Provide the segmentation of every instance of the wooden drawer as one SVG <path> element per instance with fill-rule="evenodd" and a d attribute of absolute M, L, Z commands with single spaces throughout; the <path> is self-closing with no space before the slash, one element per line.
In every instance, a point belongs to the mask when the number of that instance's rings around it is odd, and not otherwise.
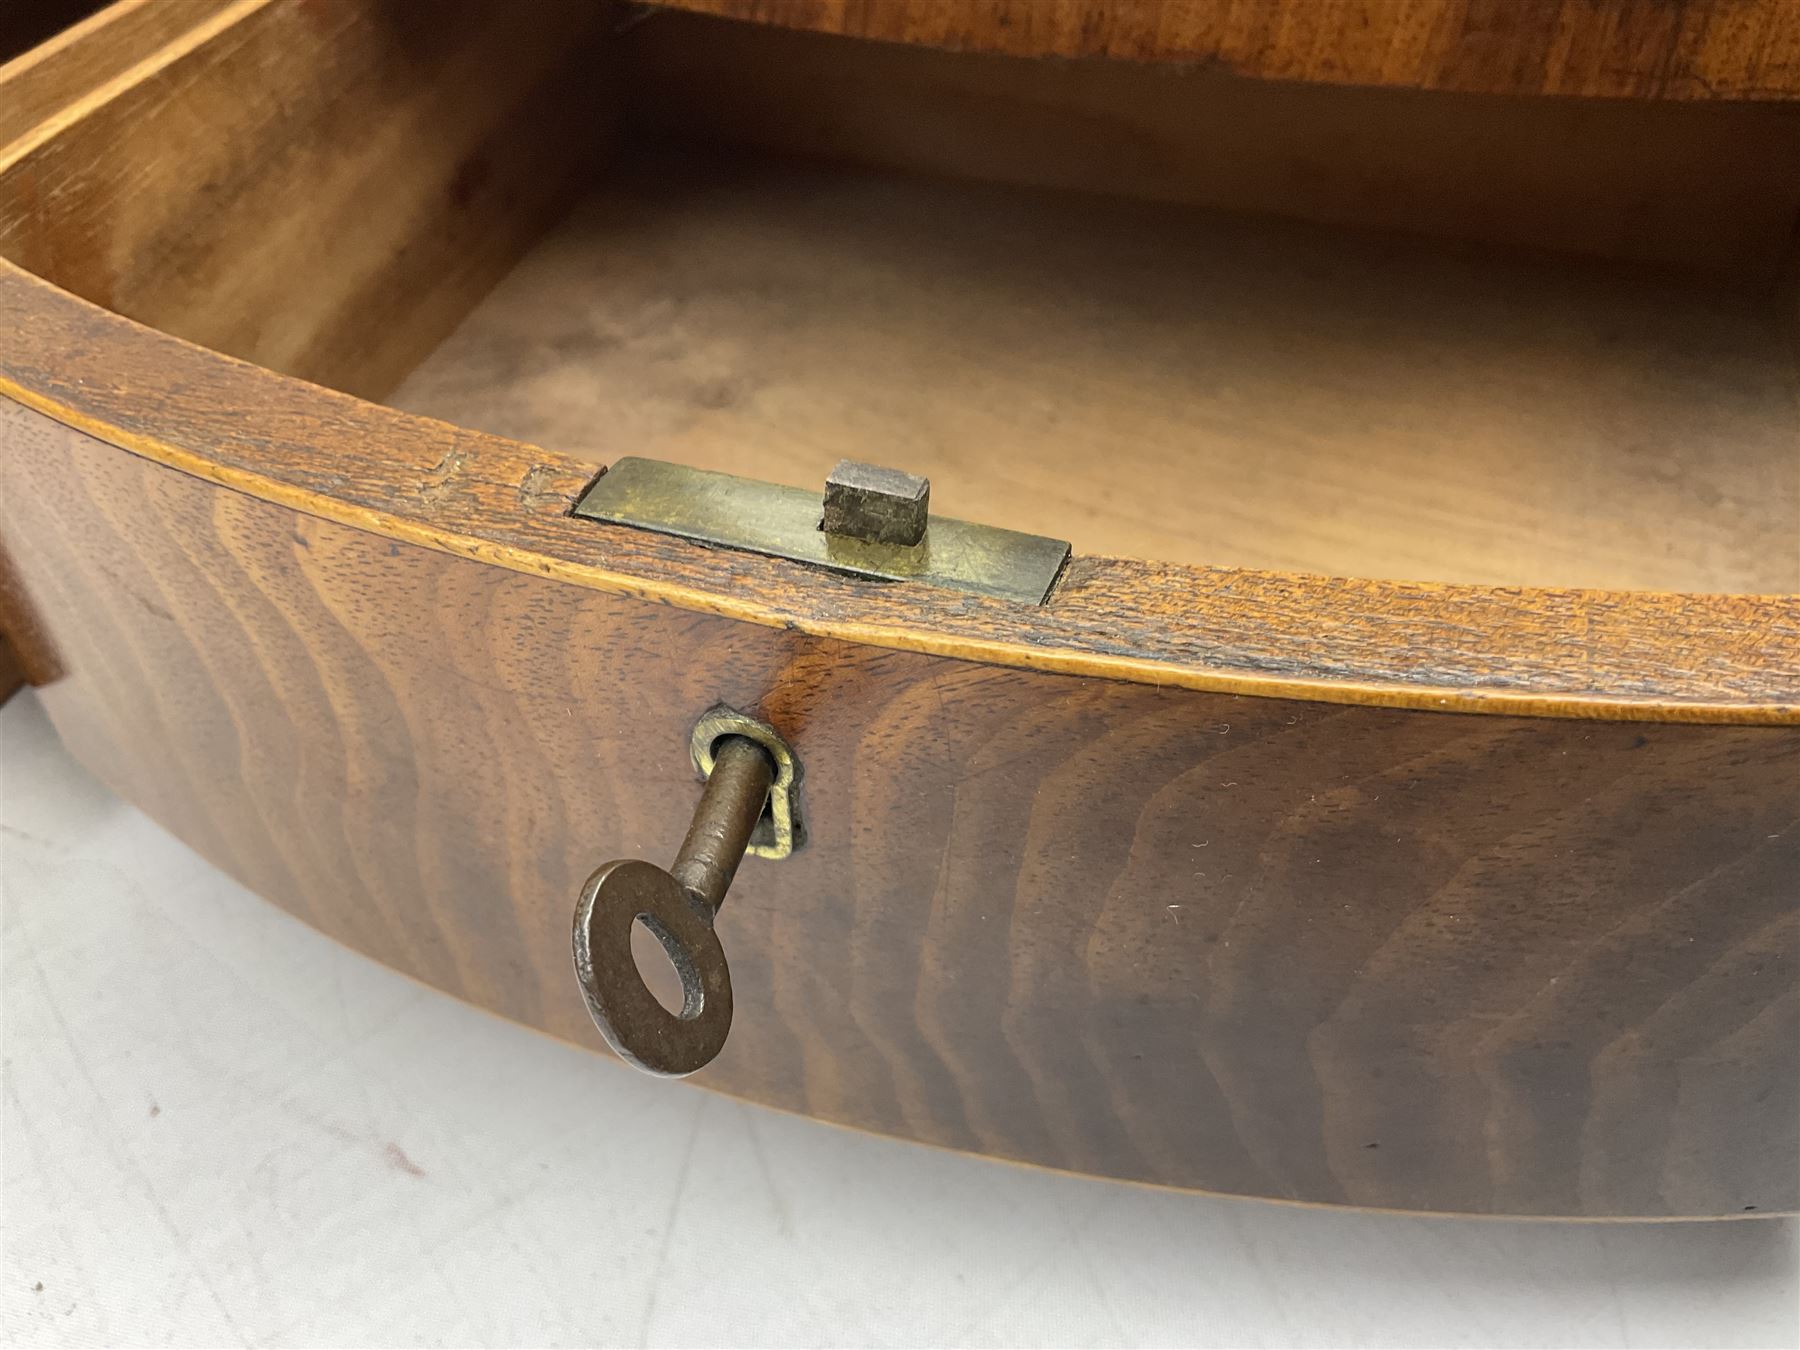
<path fill-rule="evenodd" d="M 835 1122 L 1043 1165 L 1238 1195 L 1457 1213 L 1664 1217 L 1794 1211 L 1800 1112 L 1800 474 L 1791 243 L 1800 213 L 1800 124 L 1773 4 L 1660 10 L 1634 65 L 1564 13 L 1554 52 L 1523 22 L 1502 61 L 1457 0 L 1417 4 L 1377 61 L 1344 34 L 1365 5 L 708 5 L 762 21 L 602 5 L 252 1 L 155 9 L 126 0 L 0 71 L 0 626 L 71 750 L 111 785 L 248 886 L 377 959 L 530 1026 L 598 1045 L 569 965 L 570 916 L 584 878 L 607 858 L 671 856 L 699 796 L 689 733 L 721 703 L 776 727 L 803 767 L 804 847 L 746 864 L 719 916 L 736 1021 L 704 1084 Z M 1042 604 L 839 571 L 573 514 L 604 467 L 634 455 L 816 490 L 845 456 L 929 474 L 934 512 L 1074 543 Z M 1213 22 L 1255 11 L 1265 40 Z"/>

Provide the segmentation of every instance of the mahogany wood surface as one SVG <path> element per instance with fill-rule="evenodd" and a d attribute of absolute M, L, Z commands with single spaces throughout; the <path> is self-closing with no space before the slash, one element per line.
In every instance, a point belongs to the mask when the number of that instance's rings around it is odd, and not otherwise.
<path fill-rule="evenodd" d="M 745 624 L 448 555 L 222 488 L 0 403 L 0 524 L 65 675 L 40 691 L 63 737 L 107 782 L 257 891 L 377 959 L 518 1020 L 595 1045 L 568 966 L 568 914 L 582 877 L 608 857 L 671 855 L 698 793 L 684 745 L 693 718 L 720 699 L 773 720 L 803 757 L 810 846 L 788 861 L 747 863 L 720 919 L 734 974 L 736 1025 L 709 1085 L 828 1120 L 1064 1169 L 1292 1200 L 1479 1213 L 1625 1215 L 1765 1213 L 1796 1208 L 1800 804 L 1794 791 L 1800 730 L 1442 714 L 1223 694 L 1009 669 Z"/>
<path fill-rule="evenodd" d="M 969 52 L 1205 64 L 1260 78 L 1478 92 L 1682 99 L 1790 98 L 1800 93 L 1800 32 L 1788 0 L 1305 0 L 655 0 L 663 8 L 695 11 L 766 24 Z"/>

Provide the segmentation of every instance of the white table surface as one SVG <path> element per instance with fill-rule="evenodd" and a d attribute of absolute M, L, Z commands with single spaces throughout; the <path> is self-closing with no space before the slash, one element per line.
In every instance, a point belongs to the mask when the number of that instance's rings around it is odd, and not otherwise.
<path fill-rule="evenodd" d="M 63 752 L 32 694 L 0 707 L 0 882 L 4 889 L 4 1105 L 0 1336 L 13 1345 L 1048 1345 L 1793 1346 L 1800 1341 L 1800 1246 L 1791 1220 L 1659 1225 L 1423 1220 L 1212 1199 L 1050 1174 L 848 1132 L 644 1077 L 429 991 L 311 931 L 220 874 L 94 781 Z"/>

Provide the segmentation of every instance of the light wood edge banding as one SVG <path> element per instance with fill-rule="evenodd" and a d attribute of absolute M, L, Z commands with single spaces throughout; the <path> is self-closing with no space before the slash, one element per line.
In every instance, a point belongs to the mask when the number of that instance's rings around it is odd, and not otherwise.
<path fill-rule="evenodd" d="M 398 427 L 433 445 L 457 442 L 459 466 L 492 455 L 488 468 L 525 464 L 540 503 L 554 502 L 553 518 L 633 563 L 634 544 L 657 537 L 565 519 L 575 493 L 594 475 L 591 466 L 573 458 L 379 407 L 194 346 L 100 309 L 0 260 L 0 298 L 16 317 L 13 334 L 0 344 L 0 395 L 111 445 L 221 486 L 316 517 L 469 559 L 614 594 L 812 635 L 975 662 L 1239 695 L 1419 709 L 1600 720 L 1787 725 L 1800 720 L 1800 596 L 1720 597 L 1384 582 L 1244 570 L 1229 575 L 1298 592 L 1324 621 L 1363 595 L 1476 602 L 1497 597 L 1571 605 L 1579 615 L 1627 602 L 1698 604 L 1720 628 L 1738 622 L 1734 606 L 1759 604 L 1772 614 L 1768 630 L 1758 635 L 1757 673 L 1773 672 L 1769 694 L 1683 697 L 1679 689 L 1632 689 L 1633 673 L 1617 669 L 1620 652 L 1570 650 L 1568 678 L 1604 678 L 1603 692 L 1568 692 L 1532 676 L 1531 659 L 1508 671 L 1509 632 L 1480 633 L 1479 660 L 1496 668 L 1495 684 L 1464 686 L 1313 672 L 1268 672 L 1207 665 L 1177 652 L 1169 659 L 1030 641 L 1025 632 L 1034 609 L 990 602 L 979 607 L 978 621 L 1012 620 L 992 636 L 947 623 L 871 621 L 831 614 L 813 593 L 856 604 L 858 583 L 777 560 L 734 556 L 704 585 L 519 545 L 498 537 L 517 522 L 489 512 L 450 509 L 418 490 L 421 465 L 388 458 Z M 321 418 L 356 428 L 356 445 L 332 445 L 330 454 L 354 453 L 356 469 L 400 509 L 388 509 L 306 483 L 279 437 L 258 435 L 258 413 L 275 397 L 316 406 Z M 167 389 L 206 380 L 233 397 L 185 404 L 186 426 L 171 427 L 172 418 L 131 427 L 122 412 L 142 387 L 129 382 L 148 362 Z M 749 573 L 792 589 L 792 606 L 762 600 L 741 579 Z M 1336 663 L 1328 636 L 1283 635 L 1328 667 Z M 1205 578 L 1226 569 L 1170 568 L 1164 575 L 1193 577 L 1196 599 L 1205 599 Z M 1164 610 L 1152 616 L 1178 637 L 1184 613 Z M 52 348 L 38 357 L 20 351 L 36 334 Z M 202 429 L 232 456 L 194 444 Z M 525 480 L 510 481 L 524 512 Z M 467 480 L 493 489 L 492 475 L 470 475 Z M 1160 603 L 1145 586 L 1146 612 Z M 1102 567 L 1118 560 L 1076 558 Z"/>

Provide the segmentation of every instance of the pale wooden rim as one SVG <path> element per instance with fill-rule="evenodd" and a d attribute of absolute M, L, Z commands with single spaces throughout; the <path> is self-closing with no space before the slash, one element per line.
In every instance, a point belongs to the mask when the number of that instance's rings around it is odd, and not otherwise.
<path fill-rule="evenodd" d="M 89 304 L 9 264 L 0 264 L 0 395 L 130 453 L 296 511 L 483 563 L 689 610 L 831 638 L 990 664 L 1247 696 L 1444 711 L 1612 720 L 1800 724 L 1800 598 L 1432 585 L 1220 568 L 1185 568 L 1107 559 L 1076 559 L 1077 578 L 1042 609 L 875 587 L 770 559 L 729 556 L 630 530 L 569 519 L 566 508 L 595 470 L 582 461 L 368 403 L 189 344 Z M 1082 590 L 1082 568 L 1105 582 Z"/>

